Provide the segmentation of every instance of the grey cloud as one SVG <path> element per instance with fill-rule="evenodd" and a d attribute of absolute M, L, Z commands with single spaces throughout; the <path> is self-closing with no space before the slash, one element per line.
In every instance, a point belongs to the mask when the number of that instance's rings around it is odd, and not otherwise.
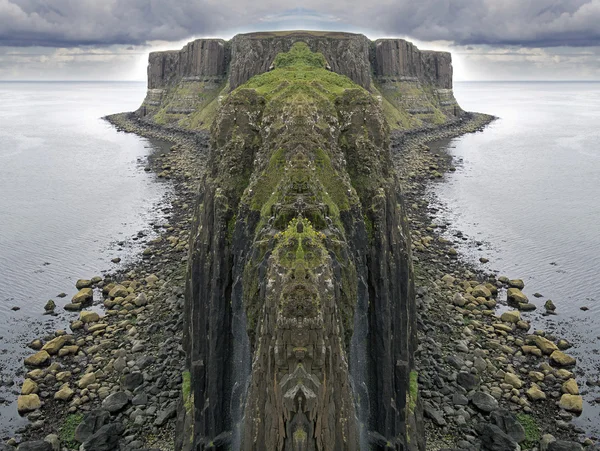
<path fill-rule="evenodd" d="M 305 0 L 301 3 L 291 0 L 227 0 L 183 1 L 149 0 L 0 0 L 0 45 L 66 47 L 83 45 L 142 44 L 153 40 L 174 41 L 186 39 L 192 36 L 221 34 L 241 29 L 280 27 L 284 25 L 309 24 L 330 25 L 335 28 L 360 29 L 378 35 L 402 35 L 425 41 L 445 40 L 460 45 L 490 45 L 495 46 L 514 45 L 532 47 L 569 46 L 591 46 L 600 45 L 600 0 L 380 0 L 372 3 L 360 0 Z"/>

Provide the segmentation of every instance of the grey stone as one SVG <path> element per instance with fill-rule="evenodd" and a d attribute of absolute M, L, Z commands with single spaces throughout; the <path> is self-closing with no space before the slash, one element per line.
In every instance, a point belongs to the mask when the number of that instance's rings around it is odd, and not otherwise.
<path fill-rule="evenodd" d="M 139 393 L 134 396 L 132 400 L 132 404 L 135 405 L 146 405 L 148 402 L 148 395 L 145 393 Z"/>
<path fill-rule="evenodd" d="M 504 432 L 511 437 L 518 443 L 520 443 L 524 441 L 526 437 L 524 428 L 518 420 L 515 415 L 508 411 L 503 409 L 499 409 L 491 413 L 490 418 L 492 423 L 499 427 Z"/>
<path fill-rule="evenodd" d="M 468 405 L 468 399 L 467 397 L 463 395 L 458 393 L 454 393 L 452 399 L 453 404 L 456 405 Z"/>
<path fill-rule="evenodd" d="M 94 410 L 85 415 L 81 423 L 77 427 L 75 431 L 75 440 L 81 443 L 85 442 L 90 437 L 104 425 L 109 420 L 110 414 L 104 410 Z"/>
<path fill-rule="evenodd" d="M 17 451 L 53 451 L 52 445 L 46 441 L 40 440 L 35 441 L 30 441 L 22 443 L 18 446 Z"/>
<path fill-rule="evenodd" d="M 176 417 L 177 410 L 176 403 L 172 403 L 163 410 L 158 413 L 154 423 L 155 426 L 162 426 L 170 419 Z"/>
<path fill-rule="evenodd" d="M 498 426 L 490 424 L 484 424 L 479 427 L 479 431 L 481 442 L 481 449 L 488 451 L 515 451 L 519 449 L 519 446 L 515 440 L 501 430 Z"/>
<path fill-rule="evenodd" d="M 447 423 L 443 416 L 441 412 L 433 407 L 430 403 L 425 403 L 423 411 L 425 417 L 430 419 L 438 426 L 445 426 Z"/>
<path fill-rule="evenodd" d="M 123 392 L 118 392 L 110 395 L 102 401 L 102 408 L 112 413 L 116 413 L 125 407 L 129 402 L 129 398 L 127 394 Z"/>
<path fill-rule="evenodd" d="M 478 386 L 479 382 L 479 378 L 472 373 L 460 372 L 457 376 L 457 383 L 468 391 Z"/>
<path fill-rule="evenodd" d="M 88 439 L 82 446 L 82 451 L 114 451 L 118 449 L 118 443 L 120 436 L 124 430 L 122 424 L 118 423 L 112 423 L 103 426 Z"/>
<path fill-rule="evenodd" d="M 492 396 L 486 393 L 482 392 L 475 392 L 471 398 L 471 402 L 480 410 L 487 413 L 494 411 L 498 408 L 498 401 Z"/>
<path fill-rule="evenodd" d="M 582 451 L 583 447 L 578 443 L 570 441 L 558 440 L 552 442 L 548 444 L 547 451 Z"/>
<path fill-rule="evenodd" d="M 121 384 L 124 390 L 128 390 L 132 391 L 143 383 L 144 381 L 142 373 L 138 372 L 135 372 L 124 375 L 121 380 Z"/>

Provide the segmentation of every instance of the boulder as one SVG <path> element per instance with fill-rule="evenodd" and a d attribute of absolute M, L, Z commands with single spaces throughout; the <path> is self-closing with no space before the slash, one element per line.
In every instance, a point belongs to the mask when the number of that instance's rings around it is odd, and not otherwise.
<path fill-rule="evenodd" d="M 38 384 L 31 379 L 27 378 L 23 383 L 21 391 L 22 396 L 23 395 L 27 395 L 36 393 L 39 391 Z"/>
<path fill-rule="evenodd" d="M 521 316 L 519 311 L 518 310 L 514 310 L 512 311 L 507 311 L 502 314 L 500 318 L 503 321 L 511 323 L 516 323 L 521 320 Z"/>
<path fill-rule="evenodd" d="M 122 377 L 121 384 L 124 390 L 128 390 L 132 391 L 143 383 L 143 377 L 142 373 L 138 372 L 129 373 Z"/>
<path fill-rule="evenodd" d="M 507 410 L 500 409 L 491 413 L 490 418 L 491 422 L 500 428 L 505 433 L 518 443 L 523 442 L 526 438 L 525 430 L 521 423 L 519 422 L 514 414 Z"/>
<path fill-rule="evenodd" d="M 123 409 L 129 402 L 129 398 L 127 394 L 123 392 L 118 392 L 110 395 L 102 401 L 102 408 L 110 412 L 111 413 L 115 413 Z"/>
<path fill-rule="evenodd" d="M 155 426 L 163 426 L 170 419 L 175 417 L 177 413 L 177 404 L 174 402 L 158 413 L 154 423 Z"/>
<path fill-rule="evenodd" d="M 60 388 L 55 394 L 54 399 L 62 401 L 67 402 L 73 397 L 74 393 L 74 392 L 70 387 L 68 383 L 64 383 Z"/>
<path fill-rule="evenodd" d="M 99 321 L 100 317 L 98 313 L 91 311 L 82 311 L 80 314 L 79 320 L 85 324 L 88 323 L 95 322 Z"/>
<path fill-rule="evenodd" d="M 431 419 L 433 423 L 437 426 L 441 427 L 446 426 L 447 423 L 443 416 L 443 413 L 439 410 L 433 407 L 430 403 L 426 402 L 424 405 L 423 412 L 425 417 Z"/>
<path fill-rule="evenodd" d="M 520 289 L 516 288 L 509 288 L 507 291 L 507 299 L 515 303 L 522 304 L 528 304 L 529 302 L 528 298 L 527 297 L 524 293 L 522 293 Z"/>
<path fill-rule="evenodd" d="M 471 373 L 464 372 L 460 372 L 457 376 L 456 382 L 462 387 L 468 391 L 474 388 L 479 385 L 479 378 L 475 375 Z"/>
<path fill-rule="evenodd" d="M 496 425 L 492 424 L 485 424 L 479 427 L 479 432 L 481 443 L 481 449 L 488 451 L 516 451 L 520 448 L 517 442 Z"/>
<path fill-rule="evenodd" d="M 548 443 L 547 451 L 583 451 L 583 447 L 578 442 L 559 440 Z"/>
<path fill-rule="evenodd" d="M 562 388 L 563 393 L 565 393 L 573 395 L 578 395 L 579 393 L 578 385 L 575 379 L 572 378 L 563 383 Z"/>
<path fill-rule="evenodd" d="M 16 451 L 53 451 L 52 444 L 46 441 L 40 440 L 30 441 L 21 443 L 18 447 Z"/>
<path fill-rule="evenodd" d="M 41 407 L 41 402 L 37 394 L 30 394 L 28 395 L 22 395 L 18 396 L 17 401 L 17 409 L 20 414 L 22 414 L 37 410 Z"/>
<path fill-rule="evenodd" d="M 549 355 L 553 353 L 554 351 L 558 350 L 557 346 L 554 343 L 547 339 L 543 337 L 537 335 L 533 336 L 533 343 L 544 353 L 544 354 Z"/>
<path fill-rule="evenodd" d="M 50 362 L 51 358 L 48 352 L 44 350 L 42 350 L 28 357 L 24 361 L 26 366 L 34 367 L 38 367 L 47 366 Z"/>
<path fill-rule="evenodd" d="M 85 415 L 81 423 L 76 427 L 74 438 L 80 443 L 86 442 L 91 436 L 107 423 L 110 417 L 109 411 L 101 410 L 93 410 Z"/>
<path fill-rule="evenodd" d="M 542 400 L 546 399 L 546 395 L 540 388 L 537 384 L 532 384 L 532 385 L 526 392 L 527 397 L 532 401 L 535 401 Z"/>
<path fill-rule="evenodd" d="M 560 399 L 559 403 L 559 407 L 565 410 L 579 414 L 583 411 L 583 401 L 582 396 L 579 395 L 563 394 Z"/>
<path fill-rule="evenodd" d="M 471 295 L 475 297 L 475 298 L 479 297 L 490 298 L 492 295 L 489 289 L 484 285 L 478 285 L 472 289 Z"/>
<path fill-rule="evenodd" d="M 84 288 L 88 288 L 92 286 L 93 284 L 91 280 L 85 279 L 79 279 L 78 281 L 77 279 L 76 285 L 75 285 L 78 290 L 80 290 Z"/>
<path fill-rule="evenodd" d="M 576 364 L 576 359 L 573 357 L 568 355 L 561 351 L 557 350 L 550 355 L 550 359 L 552 363 L 558 366 L 565 367 L 572 366 Z"/>
<path fill-rule="evenodd" d="M 113 451 L 120 448 L 118 446 L 119 439 L 124 430 L 122 423 L 111 423 L 103 426 L 92 435 L 85 441 L 80 449 L 83 451 Z"/>
<path fill-rule="evenodd" d="M 129 293 L 127 289 L 127 288 L 120 284 L 113 287 L 108 294 L 110 298 L 122 297 L 126 297 Z"/>
<path fill-rule="evenodd" d="M 47 354 L 53 355 L 57 354 L 62 347 L 70 340 L 70 336 L 63 335 L 55 338 L 47 342 L 41 349 L 49 353 Z"/>
<path fill-rule="evenodd" d="M 544 306 L 547 311 L 547 312 L 551 313 L 555 312 L 556 308 L 556 307 L 552 300 L 547 300 L 544 305 Z"/>
<path fill-rule="evenodd" d="M 90 288 L 83 288 L 77 293 L 73 296 L 72 301 L 73 304 L 82 304 L 90 301 L 93 300 L 93 290 Z"/>
<path fill-rule="evenodd" d="M 54 311 L 56 307 L 56 305 L 54 301 L 52 300 L 48 300 L 44 307 L 44 310 L 48 313 L 50 313 Z"/>
<path fill-rule="evenodd" d="M 95 373 L 91 372 L 82 376 L 80 380 L 78 382 L 78 386 L 81 390 L 85 388 L 91 384 L 96 382 L 96 378 Z"/>
<path fill-rule="evenodd" d="M 511 287 L 521 290 L 523 289 L 525 285 L 522 279 L 512 279 L 508 281 L 508 285 Z"/>
<path fill-rule="evenodd" d="M 513 386 L 514 388 L 519 389 L 523 386 L 523 382 L 521 380 L 516 374 L 508 372 L 506 372 L 505 375 L 504 381 L 509 384 Z"/>
<path fill-rule="evenodd" d="M 498 401 L 492 396 L 486 393 L 482 392 L 475 392 L 471 397 L 471 402 L 480 410 L 487 413 L 494 411 L 498 408 Z"/>

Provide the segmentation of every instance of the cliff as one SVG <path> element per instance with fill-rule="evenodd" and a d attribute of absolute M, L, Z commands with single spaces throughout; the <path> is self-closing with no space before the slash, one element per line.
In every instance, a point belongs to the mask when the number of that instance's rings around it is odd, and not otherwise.
<path fill-rule="evenodd" d="M 331 65 L 323 54 L 314 52 L 300 40 L 268 62 L 272 70 L 255 75 L 223 97 L 213 123 L 207 172 L 201 184 L 191 242 L 185 310 L 184 338 L 190 390 L 182 395 L 176 450 L 424 450 L 421 407 L 414 364 L 416 317 L 409 233 L 397 176 L 392 168 L 389 144 L 390 130 L 379 97 L 347 77 L 328 70 Z"/>
<path fill-rule="evenodd" d="M 346 77 L 373 94 L 380 97 L 385 115 L 392 129 L 398 131 L 438 126 L 456 121 L 463 113 L 452 94 L 452 67 L 450 54 L 445 52 L 422 51 L 409 42 L 399 39 L 384 39 L 373 42 L 363 35 L 337 32 L 290 31 L 240 34 L 228 42 L 216 39 L 202 39 L 191 42 L 179 51 L 157 52 L 150 54 L 148 69 L 148 92 L 145 100 L 137 113 L 147 121 L 160 125 L 186 129 L 209 129 L 215 119 L 220 99 L 255 76 L 270 70 L 277 55 L 289 51 L 296 42 L 305 42 L 311 51 L 320 53 L 325 57 L 327 69 Z"/>
<path fill-rule="evenodd" d="M 148 95 L 137 113 L 145 122 L 188 130 L 210 130 L 211 142 L 207 171 L 200 187 L 191 239 L 184 318 L 185 384 L 178 421 L 176 450 L 423 450 L 422 410 L 413 358 L 416 347 L 416 317 L 410 239 L 399 183 L 390 158 L 390 133 L 442 126 L 460 121 L 463 113 L 453 98 L 451 57 L 447 52 L 422 52 L 406 40 L 370 40 L 359 34 L 293 31 L 236 35 L 231 41 L 196 40 L 179 51 L 150 54 Z"/>

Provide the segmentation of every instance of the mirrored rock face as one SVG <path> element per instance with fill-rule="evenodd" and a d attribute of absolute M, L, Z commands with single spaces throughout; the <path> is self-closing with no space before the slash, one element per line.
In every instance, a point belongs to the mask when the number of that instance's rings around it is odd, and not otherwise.
<path fill-rule="evenodd" d="M 296 43 L 289 52 L 277 55 L 271 71 L 251 78 L 224 99 L 212 129 L 211 169 L 201 188 L 191 259 L 186 306 L 186 347 L 193 391 L 193 449 L 300 450 L 406 449 L 406 423 L 407 391 L 414 337 L 410 253 L 398 185 L 390 165 L 387 125 L 378 99 L 348 78 L 331 72 L 323 55 L 312 52 L 305 43 Z"/>

